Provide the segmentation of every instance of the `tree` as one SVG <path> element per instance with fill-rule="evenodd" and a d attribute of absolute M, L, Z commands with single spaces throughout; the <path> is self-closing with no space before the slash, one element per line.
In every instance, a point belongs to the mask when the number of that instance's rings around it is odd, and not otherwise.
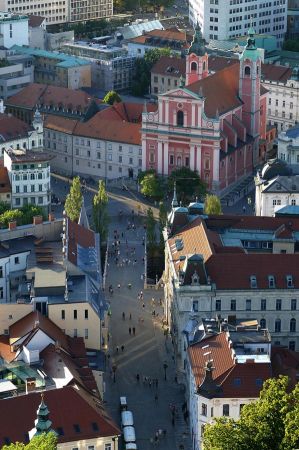
<path fill-rule="evenodd" d="M 292 450 L 299 447 L 299 431 L 298 427 L 299 409 L 299 387 L 298 383 L 293 391 L 288 392 L 289 380 L 285 375 L 275 379 L 269 379 L 264 383 L 259 400 L 246 405 L 242 408 L 240 419 L 236 420 L 225 418 L 216 419 L 214 424 L 209 424 L 205 427 L 203 445 L 205 450 L 250 450 L 254 449 L 265 450 Z"/>
<path fill-rule="evenodd" d="M 164 252 L 164 240 L 163 231 L 164 229 L 167 225 L 167 210 L 164 203 L 160 201 L 159 206 L 159 223 L 160 241 L 160 245 Z"/>
<path fill-rule="evenodd" d="M 190 200 L 196 196 L 201 197 L 205 195 L 206 191 L 206 185 L 200 178 L 197 171 L 193 171 L 185 166 L 180 169 L 174 170 L 171 174 L 168 179 L 168 188 L 171 193 L 173 190 L 174 183 L 176 180 L 177 197 L 184 203 Z"/>
<path fill-rule="evenodd" d="M 103 100 L 103 103 L 110 104 L 108 105 L 113 105 L 115 102 L 118 103 L 122 101 L 122 100 L 118 93 L 117 92 L 112 90 L 112 91 L 107 92 Z"/>
<path fill-rule="evenodd" d="M 141 181 L 140 184 L 141 188 L 141 192 L 142 194 L 155 200 L 159 200 L 162 199 L 164 194 L 163 191 L 161 179 L 154 173 L 150 173 L 146 175 L 145 175 Z"/>
<path fill-rule="evenodd" d="M 6 211 L 10 209 L 10 205 L 8 203 L 0 201 L 0 215 L 4 213 Z"/>
<path fill-rule="evenodd" d="M 52 432 L 48 432 L 50 433 L 44 433 L 40 435 L 35 437 L 27 444 L 20 443 L 18 442 L 14 444 L 6 445 L 2 447 L 2 450 L 56 450 L 57 448 L 57 439 L 56 435 Z"/>
<path fill-rule="evenodd" d="M 151 208 L 148 208 L 147 213 L 146 221 L 147 239 L 147 245 L 149 249 L 150 250 L 154 249 L 156 245 L 156 230 L 155 232 L 156 223 L 154 217 L 153 212 Z"/>
<path fill-rule="evenodd" d="M 99 180 L 99 186 L 97 194 L 93 197 L 93 219 L 95 231 L 100 234 L 101 241 L 102 243 L 106 242 L 108 233 L 108 226 L 109 220 L 107 208 L 108 202 L 108 196 L 106 192 L 104 180 Z"/>
<path fill-rule="evenodd" d="M 222 209 L 220 200 L 218 196 L 210 194 L 208 194 L 205 199 L 205 208 L 204 210 L 205 214 L 210 215 L 218 215 L 222 214 Z"/>
<path fill-rule="evenodd" d="M 46 220 L 46 215 L 44 210 L 41 206 L 30 204 L 28 204 L 23 206 L 20 210 L 22 214 L 22 218 L 21 221 L 23 225 L 32 223 L 34 215 L 35 216 L 42 216 L 44 220 L 45 218 Z"/>
<path fill-rule="evenodd" d="M 13 210 L 8 210 L 4 212 L 4 213 L 0 215 L 0 228 L 8 228 L 8 226 L 9 222 L 13 222 L 16 221 L 17 223 L 17 225 L 22 225 L 22 221 L 23 215 L 21 211 L 17 209 Z"/>
<path fill-rule="evenodd" d="M 67 195 L 65 203 L 65 210 L 68 217 L 73 221 L 78 221 L 79 218 L 82 205 L 83 199 L 81 188 L 80 178 L 78 176 L 73 179 L 69 194 Z"/>

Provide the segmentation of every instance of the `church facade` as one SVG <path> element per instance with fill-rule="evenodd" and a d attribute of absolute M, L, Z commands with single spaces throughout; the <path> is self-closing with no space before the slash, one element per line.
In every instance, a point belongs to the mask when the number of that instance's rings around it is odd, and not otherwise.
<path fill-rule="evenodd" d="M 261 69 L 262 57 L 255 45 L 254 30 L 250 28 L 247 44 L 239 62 L 212 75 L 208 74 L 208 58 L 199 26 L 195 30 L 194 38 L 186 58 L 186 81 L 182 80 L 179 87 L 158 96 L 158 107 L 155 112 L 143 112 L 142 123 L 142 170 L 155 169 L 158 174 L 168 176 L 173 170 L 183 167 L 187 167 L 198 172 L 202 180 L 206 182 L 208 188 L 216 192 L 222 191 L 230 185 L 251 174 L 255 165 L 263 158 L 264 146 L 260 144 L 266 140 L 266 110 L 267 92 L 261 84 Z"/>

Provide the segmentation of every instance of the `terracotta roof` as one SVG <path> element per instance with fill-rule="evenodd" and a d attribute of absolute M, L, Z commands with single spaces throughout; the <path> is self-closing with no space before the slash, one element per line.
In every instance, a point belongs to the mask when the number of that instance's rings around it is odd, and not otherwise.
<path fill-rule="evenodd" d="M 43 84 L 32 83 L 21 90 L 21 91 L 5 100 L 5 104 L 7 105 L 25 108 L 32 110 L 38 105 L 51 106 L 55 105 L 58 107 L 78 109 L 82 111 L 82 112 L 86 110 L 92 100 L 91 96 L 83 91 Z"/>
<path fill-rule="evenodd" d="M 225 228 L 243 229 L 254 230 L 267 230 L 275 232 L 277 229 L 283 225 L 290 228 L 294 231 L 299 231 L 299 218 L 270 217 L 250 216 L 226 215 L 220 215 L 216 216 L 210 215 L 205 221 L 208 228 L 216 228 L 214 229 Z"/>
<path fill-rule="evenodd" d="M 225 68 L 239 63 L 237 59 L 214 55 L 209 55 L 208 62 L 208 67 L 209 71 L 216 72 Z"/>
<path fill-rule="evenodd" d="M 6 193 L 11 192 L 11 185 L 6 167 L 0 167 L 0 193 Z"/>
<path fill-rule="evenodd" d="M 35 15 L 28 15 L 29 21 L 28 23 L 29 27 L 33 28 L 38 27 L 46 20 L 46 18 L 41 16 Z"/>
<path fill-rule="evenodd" d="M 46 115 L 44 121 L 44 128 L 52 129 L 61 132 L 68 134 L 72 134 L 78 122 L 76 119 L 72 119 L 66 118 L 60 116 L 52 115 Z"/>
<path fill-rule="evenodd" d="M 34 331 L 39 328 L 51 338 L 59 343 L 63 348 L 68 349 L 69 345 L 68 338 L 58 326 L 48 318 L 41 314 L 37 311 L 33 311 L 9 327 L 9 332 L 10 342 L 16 341 Z"/>
<path fill-rule="evenodd" d="M 130 42 L 141 43 L 145 43 L 148 38 L 153 37 L 157 37 L 166 40 L 171 40 L 182 41 L 182 43 L 186 43 L 188 42 L 190 43 L 192 39 L 192 36 L 187 34 L 185 31 L 179 31 L 178 29 L 170 28 L 172 29 L 160 30 L 158 29 L 147 32 L 141 36 L 131 39 L 130 38 Z"/>
<path fill-rule="evenodd" d="M 275 286 L 279 289 L 287 289 L 287 284 L 286 275 L 292 275 L 295 290 L 299 288 L 299 275 L 298 254 L 247 253 L 242 254 L 215 254 L 206 261 L 206 270 L 211 279 L 211 282 L 216 284 L 217 290 L 226 289 L 232 290 L 235 289 L 251 289 L 250 276 L 255 275 L 257 280 L 257 289 L 269 289 L 269 283 L 268 276 L 272 274 L 275 278 Z"/>
<path fill-rule="evenodd" d="M 119 430 L 112 420 L 103 409 L 98 398 L 87 393 L 82 388 L 70 387 L 62 387 L 64 388 L 44 391 L 44 400 L 50 412 L 50 418 L 53 430 L 62 429 L 63 435 L 58 435 L 58 442 L 75 442 L 82 440 L 108 436 L 115 436 L 120 434 Z M 1 425 L 0 436 L 0 446 L 6 444 L 5 438 L 7 438 L 12 442 L 24 442 L 27 434 L 34 426 L 34 422 L 36 418 L 36 412 L 41 401 L 40 393 L 31 393 L 27 395 L 22 395 L 4 400 L 0 402 Z M 79 424 L 80 432 L 76 432 L 74 425 Z"/>
<path fill-rule="evenodd" d="M 186 60 L 182 58 L 176 57 L 174 57 L 162 56 L 156 63 L 151 70 L 152 75 L 153 74 L 157 74 L 171 76 L 180 78 L 178 77 L 182 76 L 185 77 L 186 71 Z"/>
<path fill-rule="evenodd" d="M 6 114 L 0 113 L 0 143 L 14 140 L 23 138 L 28 137 L 28 132 L 34 129 L 33 128 L 21 120 L 15 117 Z"/>
<path fill-rule="evenodd" d="M 68 219 L 68 260 L 74 264 L 77 264 L 77 246 L 79 245 L 84 248 L 93 247 L 95 246 L 95 236 L 93 231 L 82 226 Z"/>
<path fill-rule="evenodd" d="M 98 115 L 101 119 L 108 120 L 123 122 L 123 121 L 131 123 L 141 123 L 142 119 L 142 113 L 145 106 L 141 103 L 118 102 L 120 103 L 116 103 L 110 107 L 103 110 L 98 113 Z M 156 105 L 152 104 L 147 104 L 147 111 L 151 112 L 156 110 Z"/>
<path fill-rule="evenodd" d="M 220 396 L 224 398 L 258 398 L 262 385 L 256 382 L 257 379 L 264 381 L 272 376 L 271 363 L 260 363 L 248 362 L 240 364 L 234 361 L 228 340 L 225 332 L 220 333 L 207 338 L 196 344 L 192 345 L 188 348 L 188 353 L 193 374 L 195 378 L 196 385 L 200 386 L 204 380 L 205 376 L 205 365 L 209 359 L 213 361 L 214 369 L 212 373 L 212 377 L 216 384 L 221 387 Z M 239 381 L 237 386 L 234 381 L 237 377 Z"/>
<path fill-rule="evenodd" d="M 11 347 L 9 341 L 9 336 L 3 335 L 1 335 L 0 338 L 0 357 L 4 359 L 4 361 L 9 363 L 10 362 L 15 358 L 16 352 L 11 351 Z"/>
<path fill-rule="evenodd" d="M 262 75 L 265 81 L 273 81 L 278 82 L 285 83 L 291 78 L 292 74 L 292 68 L 284 66 L 271 64 L 262 64 Z"/>
<path fill-rule="evenodd" d="M 279 376 L 280 374 L 289 376 L 290 381 L 290 387 L 293 389 L 298 382 L 299 364 L 299 352 L 292 351 L 286 348 L 273 346 L 271 348 L 271 358 L 273 369 L 273 373 L 275 377 Z"/>

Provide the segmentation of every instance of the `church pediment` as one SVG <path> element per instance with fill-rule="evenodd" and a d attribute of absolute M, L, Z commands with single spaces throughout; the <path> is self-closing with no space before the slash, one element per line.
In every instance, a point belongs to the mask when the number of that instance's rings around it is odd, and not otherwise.
<path fill-rule="evenodd" d="M 166 97 L 175 97 L 191 99 L 198 99 L 200 98 L 196 93 L 192 92 L 185 88 L 179 88 L 167 92 L 167 93 L 161 95 L 161 96 Z"/>

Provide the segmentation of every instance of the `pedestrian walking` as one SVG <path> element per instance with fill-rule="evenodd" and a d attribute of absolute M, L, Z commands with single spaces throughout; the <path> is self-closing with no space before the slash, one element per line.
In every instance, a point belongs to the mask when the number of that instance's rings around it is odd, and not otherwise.
<path fill-rule="evenodd" d="M 119 347 L 117 345 L 116 347 L 116 351 L 118 354 L 119 350 Z"/>
<path fill-rule="evenodd" d="M 155 397 L 155 402 L 158 402 L 158 394 L 156 392 Z"/>
<path fill-rule="evenodd" d="M 129 327 L 129 333 L 131 336 L 131 327 Z"/>
<path fill-rule="evenodd" d="M 124 346 L 123 344 L 121 347 L 121 351 L 123 352 L 125 347 Z"/>
<path fill-rule="evenodd" d="M 122 315 L 122 319 L 125 320 L 125 312 L 123 312 Z"/>
<path fill-rule="evenodd" d="M 152 385 L 152 381 L 150 377 L 149 379 L 149 385 L 150 389 Z"/>
<path fill-rule="evenodd" d="M 140 378 L 140 376 L 138 372 L 136 375 L 136 379 L 139 384 Z"/>
<path fill-rule="evenodd" d="M 135 327 L 132 328 L 133 334 L 135 337 Z"/>
<path fill-rule="evenodd" d="M 144 304 L 143 302 L 142 307 L 145 308 L 145 303 Z"/>
<path fill-rule="evenodd" d="M 129 316 L 129 320 L 133 319 L 132 318 L 132 314 L 130 312 Z"/>

